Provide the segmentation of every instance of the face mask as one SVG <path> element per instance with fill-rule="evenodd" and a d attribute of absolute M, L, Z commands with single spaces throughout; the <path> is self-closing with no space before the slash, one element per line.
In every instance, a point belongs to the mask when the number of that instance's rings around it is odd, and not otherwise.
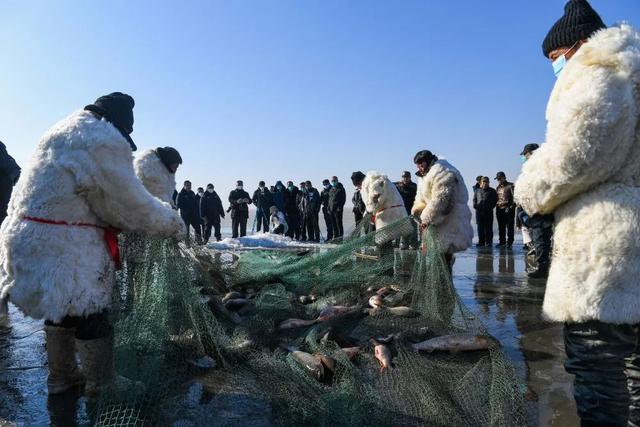
<path fill-rule="evenodd" d="M 288 186 L 288 190 L 291 191 L 293 191 L 293 186 L 291 185 L 292 186 Z"/>
<path fill-rule="evenodd" d="M 237 186 L 236 189 L 239 190 L 243 190 L 243 186 Z"/>
<path fill-rule="evenodd" d="M 331 188 L 331 185 L 327 184 L 325 184 L 324 187 L 327 191 L 329 188 Z"/>
<path fill-rule="evenodd" d="M 213 193 L 214 192 L 214 188 L 209 188 L 206 190 L 210 193 Z"/>
<path fill-rule="evenodd" d="M 331 182 L 331 186 L 335 188 L 336 186 L 337 188 L 337 183 L 338 182 L 335 181 Z"/>
<path fill-rule="evenodd" d="M 205 193 L 203 191 L 199 191 L 198 194 L 200 196 L 201 196 Z"/>
<path fill-rule="evenodd" d="M 264 191 L 265 187 L 264 186 L 260 186 L 259 189 L 262 191 Z"/>
<path fill-rule="evenodd" d="M 573 44 L 565 53 L 556 59 L 552 64 L 553 70 L 556 77 L 557 79 L 561 73 L 566 65 L 568 60 L 567 61 L 566 55 L 570 52 L 576 47 L 579 42 L 579 41 Z"/>
<path fill-rule="evenodd" d="M 521 155 L 520 157 L 521 163 L 525 163 L 527 161 L 527 157 L 525 155 Z"/>

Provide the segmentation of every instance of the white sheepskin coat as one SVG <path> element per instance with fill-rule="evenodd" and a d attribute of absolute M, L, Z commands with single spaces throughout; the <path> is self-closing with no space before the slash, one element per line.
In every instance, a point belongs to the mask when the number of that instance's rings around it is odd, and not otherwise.
<path fill-rule="evenodd" d="M 59 321 L 66 315 L 81 316 L 99 312 L 109 307 L 115 278 L 114 265 L 105 244 L 103 231 L 97 228 L 44 224 L 22 220 L 27 216 L 72 223 L 79 222 L 112 226 L 127 231 L 158 237 L 170 237 L 182 232 L 184 225 L 178 215 L 166 204 L 149 194 L 134 173 L 132 153 L 128 143 L 113 125 L 85 111 L 79 111 L 60 122 L 47 132 L 40 141 L 28 166 L 14 190 L 8 213 L 0 231 L 0 296 L 7 297 L 30 317 Z"/>
<path fill-rule="evenodd" d="M 417 194 L 412 209 L 412 215 L 420 215 L 421 223 L 434 226 L 440 241 L 441 248 L 444 253 L 453 253 L 463 251 L 471 246 L 473 237 L 473 229 L 471 223 L 471 212 L 468 205 L 468 193 L 463 178 L 457 169 L 443 159 L 439 159 L 432 166 L 426 175 L 418 180 Z"/>
<path fill-rule="evenodd" d="M 155 149 L 148 149 L 137 155 L 134 161 L 134 168 L 136 175 L 142 182 L 145 188 L 154 196 L 167 203 L 171 203 L 172 197 L 176 187 L 175 174 L 170 172 L 158 156 Z"/>
<path fill-rule="evenodd" d="M 522 172 L 515 185 L 515 200 L 529 213 L 555 213 L 554 250 L 543 307 L 544 314 L 551 320 L 566 322 L 583 322 L 594 319 L 615 324 L 640 323 L 640 35 L 627 24 L 598 31 L 568 62 L 556 83 L 548 103 L 546 143 L 524 164 Z"/>
<path fill-rule="evenodd" d="M 377 231 L 408 216 L 404 206 L 404 202 L 394 183 L 387 176 L 375 171 L 368 171 L 362 183 L 361 190 L 362 198 L 367 212 L 371 214 L 375 215 L 375 226 Z M 403 235 L 413 232 L 413 228 L 409 226 L 400 230 L 394 235 L 390 235 L 377 233 L 375 242 L 379 245 L 395 239 Z"/>

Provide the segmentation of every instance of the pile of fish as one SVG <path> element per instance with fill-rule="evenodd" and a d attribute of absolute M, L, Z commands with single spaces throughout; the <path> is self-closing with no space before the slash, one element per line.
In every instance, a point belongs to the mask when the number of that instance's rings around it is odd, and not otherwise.
<path fill-rule="evenodd" d="M 447 352 L 453 353 L 486 350 L 499 344 L 495 338 L 486 335 L 460 334 L 431 337 L 418 342 L 413 342 L 401 332 L 384 337 L 370 337 L 365 340 L 348 339 L 337 333 L 342 320 L 349 318 L 388 316 L 406 318 L 417 318 L 421 314 L 410 306 L 411 294 L 394 285 L 378 287 L 369 287 L 362 296 L 359 303 L 351 305 L 322 305 L 315 294 L 295 296 L 291 298 L 291 303 L 303 306 L 317 304 L 305 312 L 316 314 L 309 318 L 290 318 L 279 321 L 274 332 L 280 343 L 277 347 L 288 352 L 289 356 L 311 376 L 321 383 L 330 383 L 334 375 L 338 359 L 356 364 L 359 355 L 371 350 L 382 371 L 394 368 L 394 352 L 400 346 L 411 351 L 420 353 Z M 212 297 L 207 301 L 210 309 L 237 324 L 241 324 L 245 318 L 256 312 L 252 303 L 258 294 L 253 288 L 229 292 L 221 298 Z M 322 348 L 327 348 L 328 340 L 337 345 L 337 349 L 325 352 L 307 353 L 290 342 L 291 335 L 306 336 L 311 327 L 316 327 Z M 255 344 L 250 339 L 236 346 L 249 347 Z M 280 335 L 287 335 L 286 339 Z"/>

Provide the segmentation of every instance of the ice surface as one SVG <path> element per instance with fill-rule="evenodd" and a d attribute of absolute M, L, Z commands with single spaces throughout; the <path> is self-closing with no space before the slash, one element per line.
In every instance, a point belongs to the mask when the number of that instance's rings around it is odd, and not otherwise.
<path fill-rule="evenodd" d="M 330 244 L 305 242 L 297 241 L 286 236 L 267 233 L 258 233 L 253 235 L 237 238 L 226 238 L 218 242 L 209 243 L 207 247 L 211 249 L 220 250 L 258 249 L 274 249 L 307 248 L 325 248 L 333 245 Z"/>

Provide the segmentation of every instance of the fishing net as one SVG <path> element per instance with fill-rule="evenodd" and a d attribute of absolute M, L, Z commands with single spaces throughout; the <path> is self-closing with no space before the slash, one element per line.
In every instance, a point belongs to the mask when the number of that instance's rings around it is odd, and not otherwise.
<path fill-rule="evenodd" d="M 399 250 L 396 241 L 416 229 L 412 219 L 408 218 L 377 231 L 367 230 L 368 219 L 363 220 L 350 237 L 318 249 L 223 253 L 201 248 L 187 248 L 170 241 L 150 241 L 128 236 L 124 268 L 119 278 L 115 317 L 115 377 L 96 405 L 93 416 L 98 425 L 237 425 L 248 426 L 293 425 L 351 426 L 356 425 L 485 425 L 508 426 L 524 425 L 523 390 L 498 343 L 490 339 L 487 350 L 421 353 L 413 351 L 413 343 L 454 334 L 486 335 L 485 328 L 461 302 L 454 289 L 447 264 L 433 230 L 426 230 L 419 249 Z M 382 368 L 375 354 L 380 347 L 388 350 L 387 367 Z"/>

